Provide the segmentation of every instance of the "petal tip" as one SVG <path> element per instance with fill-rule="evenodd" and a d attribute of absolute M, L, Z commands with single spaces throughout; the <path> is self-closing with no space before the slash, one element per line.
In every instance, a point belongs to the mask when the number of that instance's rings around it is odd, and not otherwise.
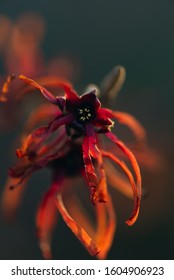
<path fill-rule="evenodd" d="M 132 226 L 135 222 L 135 221 L 128 220 L 124 222 L 129 226 Z"/>

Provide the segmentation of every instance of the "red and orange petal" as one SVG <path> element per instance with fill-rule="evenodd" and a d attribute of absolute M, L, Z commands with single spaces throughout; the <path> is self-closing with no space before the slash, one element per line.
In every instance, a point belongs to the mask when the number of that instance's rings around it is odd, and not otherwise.
<path fill-rule="evenodd" d="M 83 150 L 83 156 L 84 166 L 88 183 L 90 187 L 91 200 L 94 205 L 97 198 L 96 193 L 97 191 L 98 181 L 92 161 L 89 151 L 89 139 L 86 135 L 83 140 L 82 148 Z"/>
<path fill-rule="evenodd" d="M 90 212 L 87 212 L 87 209 L 84 207 L 83 202 L 80 198 L 77 193 L 74 192 L 74 189 L 72 185 L 72 180 L 71 182 L 69 178 L 68 185 L 68 192 L 64 191 L 65 194 L 64 197 L 65 204 L 67 208 L 67 210 L 70 216 L 84 229 L 93 240 L 95 239 L 96 230 L 94 222 L 90 216 Z M 94 210 L 96 208 L 92 206 Z"/>
<path fill-rule="evenodd" d="M 103 118 L 107 119 L 108 118 L 115 119 L 122 124 L 126 125 L 132 132 L 135 136 L 138 141 L 145 142 L 146 140 L 146 132 L 144 128 L 141 124 L 135 117 L 130 114 L 124 112 L 114 111 L 111 110 L 106 108 L 100 108 L 97 113 L 98 118 Z"/>
<path fill-rule="evenodd" d="M 52 234 L 57 222 L 57 210 L 56 203 L 55 190 L 50 189 L 44 196 L 38 209 L 36 216 L 36 224 L 37 234 L 39 241 L 39 245 L 42 252 L 44 259 L 48 259 L 52 258 L 51 250 L 51 246 Z"/>
<path fill-rule="evenodd" d="M 105 159 L 104 162 L 104 166 L 107 178 L 108 183 L 115 189 L 117 190 L 124 195 L 131 199 L 133 199 L 133 194 L 132 189 L 130 185 L 130 183 L 120 171 L 118 171 L 112 163 Z"/>
<path fill-rule="evenodd" d="M 37 153 L 38 157 L 45 156 L 47 154 L 54 153 L 52 152 L 60 151 L 61 147 L 62 147 L 66 144 L 67 140 L 67 135 L 65 131 L 64 130 L 60 132 L 59 133 L 53 140 L 52 140 L 45 144 L 43 143 L 41 147 L 37 150 Z"/>
<path fill-rule="evenodd" d="M 0 101 L 2 102 L 6 102 L 8 98 L 7 95 L 9 91 L 9 87 L 13 79 L 15 78 L 14 75 L 9 75 L 6 80 L 4 84 L 3 83 L 2 91 L 0 97 Z"/>
<path fill-rule="evenodd" d="M 26 156 L 30 157 L 30 153 L 32 153 L 36 151 L 41 147 L 44 142 L 50 135 L 50 134 L 56 130 L 61 126 L 69 123 L 72 122 L 73 118 L 73 116 L 71 115 L 67 115 L 63 116 L 61 115 L 57 118 L 56 118 L 47 125 L 49 126 L 43 126 L 35 130 L 24 139 L 22 147 L 19 149 L 17 149 L 16 153 L 19 158 Z"/>
<path fill-rule="evenodd" d="M 109 132 L 108 131 L 105 135 L 119 147 L 121 151 L 125 154 L 130 162 L 135 173 L 136 178 L 136 182 L 137 186 L 138 195 L 141 199 L 142 184 L 141 179 L 141 175 L 139 166 L 135 157 L 133 153 L 127 148 L 125 144 L 116 137 L 113 133 Z"/>
<path fill-rule="evenodd" d="M 4 190 L 2 194 L 1 201 L 1 207 L 3 216 L 7 219 L 10 220 L 14 218 L 16 214 L 18 208 L 19 208 L 24 190 L 25 190 L 25 186 L 27 182 L 27 179 L 22 182 L 19 187 L 13 190 L 10 190 L 10 187 L 14 185 L 18 182 L 18 178 L 13 178 L 9 177 L 6 182 Z"/>
<path fill-rule="evenodd" d="M 111 119 L 107 118 L 104 118 L 100 116 L 97 116 L 92 122 L 94 126 L 100 127 L 103 126 L 108 126 L 112 127 L 114 124 L 114 123 Z"/>
<path fill-rule="evenodd" d="M 134 198 L 134 207 L 132 213 L 130 217 L 126 222 L 127 224 L 131 226 L 136 220 L 138 216 L 140 204 L 140 198 L 138 194 L 137 186 L 136 185 L 132 174 L 124 162 L 120 160 L 112 154 L 108 152 L 102 151 L 102 154 L 107 157 L 114 161 L 123 171 L 128 178 L 131 185 Z"/>
<path fill-rule="evenodd" d="M 142 191 L 141 180 L 141 175 L 138 163 L 137 162 L 134 155 L 113 133 L 109 132 L 105 134 L 110 140 L 114 142 L 127 157 L 129 160 L 135 173 L 136 179 L 136 186 L 134 186 L 134 180 L 131 173 L 128 172 L 130 171 L 125 169 L 125 163 L 122 167 L 120 164 L 117 158 L 117 164 L 119 164 L 123 170 L 127 175 L 131 183 L 134 196 L 134 208 L 131 217 L 125 222 L 129 225 L 132 225 L 136 220 L 138 216 L 140 205 L 141 195 Z M 114 157 L 112 154 L 108 156 L 111 158 L 115 161 Z"/>
<path fill-rule="evenodd" d="M 69 82 L 58 76 L 42 76 L 44 77 L 37 78 L 35 81 L 38 85 L 44 87 L 55 88 L 57 89 L 59 87 L 58 82 L 62 81 L 62 82 L 64 81 L 70 85 L 71 88 L 72 86 Z M 24 95 L 29 94 L 32 90 L 33 92 L 33 86 L 28 83 L 27 82 L 28 86 L 26 85 L 19 88 L 16 97 L 15 95 L 15 100 L 20 100 Z M 23 75 L 22 77 L 24 77 Z M 15 78 L 17 78 L 16 76 Z M 36 89 L 38 89 L 37 87 Z"/>
<path fill-rule="evenodd" d="M 23 75 L 19 75 L 19 79 L 23 81 L 27 84 L 31 85 L 33 88 L 37 89 L 42 93 L 44 97 L 52 103 L 56 104 L 57 102 L 57 101 L 56 97 L 45 88 L 43 87 L 33 80 Z"/>
<path fill-rule="evenodd" d="M 58 158 L 63 154 L 59 152 L 61 151 L 56 151 L 45 155 L 38 158 L 36 157 L 34 161 L 30 162 L 31 161 L 26 160 L 26 158 L 23 158 L 20 163 L 9 170 L 9 175 L 12 177 L 16 178 L 16 181 L 13 182 L 16 184 L 11 185 L 10 188 L 13 189 L 17 188 L 18 187 L 30 176 L 35 172 L 40 169 L 46 166 L 49 162 Z"/>
<path fill-rule="evenodd" d="M 31 148 L 34 149 L 38 148 L 38 144 L 39 146 L 42 141 L 43 141 L 49 136 L 48 133 L 48 128 L 47 126 L 43 126 L 39 128 L 34 130 L 32 133 L 27 136 L 23 142 L 23 144 L 21 148 L 16 150 L 16 153 L 19 158 L 26 156 Z"/>
<path fill-rule="evenodd" d="M 75 91 L 72 86 L 69 82 L 62 78 L 58 78 L 55 82 L 57 88 L 58 87 L 64 89 L 65 93 L 65 97 L 67 98 L 68 102 L 73 103 L 71 104 L 75 103 L 79 101 L 79 97 Z M 20 75 L 19 78 L 20 79 L 24 81 L 26 83 L 30 85 L 34 88 L 40 90 L 40 91 L 46 99 L 50 101 L 50 102 L 54 104 L 58 104 L 58 98 L 57 98 L 50 92 L 44 87 L 38 84 L 38 83 L 33 80 L 22 75 Z"/>
<path fill-rule="evenodd" d="M 93 240 L 83 228 L 70 216 L 65 207 L 62 198 L 62 194 L 60 193 L 58 193 L 57 198 L 57 206 L 59 211 L 62 216 L 62 217 L 67 225 L 75 235 L 82 243 L 85 247 L 89 253 L 90 255 L 95 256 L 100 252 L 100 250 Z"/>
<path fill-rule="evenodd" d="M 106 258 L 113 241 L 116 228 L 116 217 L 114 209 L 111 198 L 109 195 L 107 198 L 107 202 L 103 203 L 99 202 L 96 202 L 94 209 L 96 215 L 96 219 L 95 224 L 87 213 L 78 197 L 73 193 L 75 192 L 70 192 L 66 197 L 66 204 L 69 211 L 78 224 L 85 230 L 98 247 L 100 251 L 98 255 L 96 257 L 99 259 L 104 259 Z"/>
<path fill-rule="evenodd" d="M 98 202 L 96 205 L 97 228 L 96 236 L 95 238 L 96 242 L 100 249 L 100 253 L 97 256 L 98 259 L 105 259 L 112 245 L 116 228 L 116 217 L 114 209 L 111 198 L 108 194 L 107 201 L 108 202 L 102 203 Z"/>
<path fill-rule="evenodd" d="M 60 113 L 61 114 L 59 109 L 58 107 L 54 105 L 49 103 L 50 104 L 43 104 L 38 107 L 32 112 L 27 120 L 26 124 L 25 125 L 25 134 L 30 131 L 32 130 L 37 126 L 41 124 L 43 124 L 43 122 L 50 121 L 56 117 L 58 117 Z"/>
<path fill-rule="evenodd" d="M 107 187 L 106 176 L 103 163 L 102 155 L 97 145 L 96 134 L 94 130 L 94 128 L 92 124 L 87 124 L 86 127 L 86 132 L 88 140 L 88 145 L 89 145 L 88 149 L 89 154 L 96 160 L 98 165 L 99 181 L 97 191 L 98 197 L 98 201 L 103 202 L 107 201 Z"/>
<path fill-rule="evenodd" d="M 132 132 L 135 136 L 138 141 L 146 142 L 146 132 L 144 128 L 141 124 L 135 117 L 130 114 L 124 112 L 114 111 L 113 113 L 113 117 L 117 119 L 118 122 L 122 124 L 127 126 Z"/>

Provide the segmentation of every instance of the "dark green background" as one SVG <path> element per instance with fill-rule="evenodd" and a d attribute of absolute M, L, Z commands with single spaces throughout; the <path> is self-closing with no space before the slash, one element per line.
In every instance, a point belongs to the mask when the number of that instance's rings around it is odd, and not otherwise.
<path fill-rule="evenodd" d="M 91 82 L 98 83 L 107 72 L 116 64 L 123 64 L 128 72 L 126 82 L 118 97 L 115 109 L 123 110 L 133 114 L 141 121 L 148 131 L 150 145 L 158 150 L 164 157 L 167 163 L 166 170 L 156 174 L 142 170 L 144 187 L 148 192 L 148 196 L 143 200 L 139 218 L 136 224 L 131 228 L 127 227 L 123 222 L 129 214 L 130 209 L 127 205 L 131 206 L 130 201 L 119 194 L 113 193 L 118 219 L 118 227 L 113 246 L 109 254 L 108 259 L 174 259 L 174 179 L 174 166 L 173 162 L 174 154 L 174 135 L 173 131 L 174 123 L 174 30 L 174 1 L 170 0 L 110 0 L 106 1 L 102 0 L 89 1 L 77 0 L 50 0 L 24 1 L 18 0 L 12 1 L 0 0 L 0 13 L 6 15 L 15 20 L 24 12 L 36 12 L 44 17 L 47 27 L 46 36 L 42 45 L 44 56 L 48 59 L 60 53 L 70 54 L 78 58 L 82 66 L 82 71 L 75 87 Z M 34 229 L 34 215 L 43 185 L 49 184 L 49 178 L 41 173 L 44 178 L 44 183 L 39 176 L 34 176 L 30 183 L 16 224 L 10 225 L 2 221 L 0 227 L 0 259 L 40 259 L 41 255 L 37 245 Z M 63 259 L 86 259 L 90 257 L 61 220 L 54 234 L 53 247 L 54 258 Z M 1 135 L 0 160 L 0 178 L 1 190 L 5 181 L 7 169 L 10 161 L 10 155 L 6 156 L 6 150 L 12 143 L 13 131 Z"/>

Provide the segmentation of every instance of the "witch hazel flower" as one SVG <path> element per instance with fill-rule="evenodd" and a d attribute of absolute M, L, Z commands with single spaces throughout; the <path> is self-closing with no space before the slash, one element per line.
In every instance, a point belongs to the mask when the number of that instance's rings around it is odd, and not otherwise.
<path fill-rule="evenodd" d="M 52 173 L 52 181 L 51 186 L 44 196 L 36 214 L 36 225 L 40 247 L 44 258 L 51 258 L 51 239 L 53 230 L 55 226 L 57 217 L 56 212 L 58 211 L 67 225 L 92 256 L 96 256 L 101 259 L 105 259 L 112 244 L 114 236 L 116 224 L 116 218 L 111 196 L 108 191 L 107 182 L 108 176 L 111 181 L 112 175 L 105 166 L 109 166 L 104 162 L 110 160 L 113 165 L 119 167 L 127 178 L 129 182 L 134 200 L 133 210 L 130 216 L 126 221 L 127 225 L 132 226 L 137 219 L 139 213 L 141 197 L 141 176 L 139 166 L 134 155 L 128 147 L 112 132 L 113 126 L 119 122 L 127 125 L 140 141 L 144 139 L 145 135 L 144 129 L 138 121 L 130 114 L 102 107 L 95 88 L 92 88 L 87 92 L 79 96 L 70 83 L 64 79 L 59 77 L 50 78 L 48 77 L 42 80 L 44 86 L 25 76 L 19 75 L 18 77 L 10 76 L 4 85 L 1 97 L 2 102 L 8 99 L 7 95 L 9 86 L 12 80 L 17 78 L 24 82 L 27 86 L 23 89 L 24 93 L 37 90 L 43 95 L 47 102 L 34 110 L 31 115 L 26 125 L 26 129 L 25 133 L 22 137 L 22 143 L 20 148 L 15 151 L 18 158 L 17 164 L 9 170 L 9 177 L 5 189 L 3 197 L 3 203 L 4 211 L 11 213 L 16 208 L 19 203 L 22 191 L 29 177 L 36 171 L 47 167 L 51 169 Z M 71 183 L 73 187 L 73 178 L 78 176 L 82 177 L 89 190 L 89 198 L 94 208 L 96 215 L 96 229 L 91 225 L 83 211 L 76 211 L 77 219 L 85 220 L 83 222 L 89 225 L 85 228 L 72 217 L 65 206 L 63 196 L 66 186 L 65 182 L 67 178 L 71 178 Z M 103 138 L 110 143 L 117 147 L 122 154 L 126 157 L 132 168 L 130 169 L 124 160 L 119 158 L 114 148 L 112 152 L 103 145 Z M 63 93 L 61 96 L 54 96 L 45 86 L 49 87 L 50 85 L 61 89 Z M 68 198 L 73 208 L 77 208 L 77 205 L 82 206 L 80 201 L 76 202 L 73 194 Z M 37 128 L 32 128 L 42 120 L 49 120 L 48 123 Z"/>

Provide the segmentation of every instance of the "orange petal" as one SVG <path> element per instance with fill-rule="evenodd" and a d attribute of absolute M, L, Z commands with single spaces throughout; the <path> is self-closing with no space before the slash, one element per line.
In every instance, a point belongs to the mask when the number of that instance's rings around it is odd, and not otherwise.
<path fill-rule="evenodd" d="M 116 228 L 116 217 L 111 198 L 108 194 L 107 201 L 106 203 L 97 202 L 95 207 L 96 211 L 97 221 L 97 231 L 95 240 L 100 249 L 100 253 L 96 257 L 100 259 L 105 259 L 111 246 L 113 241 Z"/>
<path fill-rule="evenodd" d="M 49 153 L 52 153 L 54 151 L 60 151 L 61 147 L 64 145 L 67 140 L 67 135 L 65 131 L 63 129 L 62 131 L 58 131 L 58 133 L 56 137 L 51 141 L 47 144 L 44 144 L 44 142 L 38 151 L 37 150 L 38 157 L 43 156 Z"/>
<path fill-rule="evenodd" d="M 27 155 L 30 157 L 30 152 L 32 152 L 32 154 L 40 148 L 45 140 L 56 130 L 60 127 L 73 121 L 73 116 L 70 114 L 62 117 L 62 115 L 59 116 L 52 121 L 46 126 L 42 126 L 42 127 L 36 129 L 24 139 L 22 147 L 16 151 L 18 157 L 23 157 Z"/>
<path fill-rule="evenodd" d="M 57 89 L 61 87 L 59 84 L 60 84 L 60 82 L 64 83 L 70 87 L 71 88 L 72 88 L 72 84 L 68 81 L 65 79 L 59 76 L 52 76 L 48 75 L 50 76 L 45 76 L 38 78 L 35 79 L 35 82 L 41 86 L 43 87 L 47 87 Z M 33 88 L 28 82 L 28 86 L 24 85 L 26 86 L 20 88 L 16 97 L 17 100 L 22 98 L 23 96 L 24 95 L 29 93 L 34 90 L 33 89 Z"/>
<path fill-rule="evenodd" d="M 33 88 L 37 89 L 41 92 L 44 97 L 52 103 L 53 103 L 57 104 L 57 100 L 55 96 L 45 88 L 42 86 L 38 84 L 38 83 L 31 79 L 26 77 L 27 76 L 21 75 L 19 75 L 19 79 L 23 81 L 27 84 L 31 85 Z"/>
<path fill-rule="evenodd" d="M 108 181 L 113 188 L 114 188 L 129 198 L 133 199 L 133 194 L 132 189 L 129 182 L 128 181 L 113 165 L 112 163 L 107 160 L 104 161 L 104 166 L 106 173 Z"/>
<path fill-rule="evenodd" d="M 100 252 L 97 256 L 97 258 L 101 259 L 105 259 L 112 244 L 112 243 L 114 237 L 116 226 L 116 217 L 110 196 L 107 197 L 107 202 L 103 203 L 99 202 L 96 202 L 96 204 L 94 208 L 96 215 L 96 220 L 97 224 L 96 227 L 90 218 L 90 217 L 86 212 L 81 202 L 76 195 L 74 195 L 71 191 L 66 197 L 66 203 L 69 210 L 69 212 L 73 217 L 84 229 L 96 243 L 100 251 Z"/>
<path fill-rule="evenodd" d="M 129 160 L 132 166 L 136 176 L 137 189 L 139 198 L 141 198 L 141 192 L 142 188 L 141 177 L 140 169 L 136 159 L 133 153 L 125 146 L 123 142 L 118 139 L 113 133 L 109 132 L 105 134 L 108 138 L 116 144 L 127 157 Z"/>
<path fill-rule="evenodd" d="M 146 141 L 146 132 L 144 128 L 141 124 L 135 117 L 130 114 L 124 112 L 114 111 L 111 110 L 106 108 L 102 108 L 98 110 L 98 115 L 100 116 L 104 115 L 106 117 L 104 118 L 109 118 L 113 119 L 113 118 L 117 119 L 120 123 L 125 125 L 132 131 L 135 136 L 137 140 L 143 143 Z"/>
<path fill-rule="evenodd" d="M 146 139 L 146 132 L 144 128 L 141 124 L 135 117 L 130 114 L 123 112 L 122 112 L 117 111 L 113 112 L 113 117 L 117 119 L 119 123 L 126 125 L 133 133 L 138 141 L 145 141 Z"/>
<path fill-rule="evenodd" d="M 58 76 L 48 76 L 40 78 L 37 80 L 39 84 L 41 84 L 45 86 L 50 86 L 56 88 L 63 88 L 65 90 L 65 94 L 66 98 L 67 98 L 71 100 L 78 100 L 79 98 L 79 97 L 76 92 L 73 88 L 72 84 L 70 82 L 63 78 Z"/>
<path fill-rule="evenodd" d="M 18 178 L 13 178 L 9 177 L 5 185 L 5 187 L 4 191 L 2 195 L 1 202 L 2 211 L 3 215 L 5 218 L 10 220 L 14 218 L 16 213 L 16 211 L 20 204 L 21 200 L 25 187 L 27 180 L 26 178 L 17 188 L 13 189 L 9 189 L 11 188 L 9 187 L 14 185 L 18 182 Z"/>
<path fill-rule="evenodd" d="M 72 85 L 64 79 L 62 78 L 60 78 L 54 81 L 56 87 L 63 88 L 65 92 L 65 95 L 68 100 L 73 101 L 79 100 L 79 97 L 72 87 Z M 20 79 L 24 81 L 26 83 L 39 90 L 41 90 L 40 91 L 46 99 L 47 99 L 52 103 L 58 104 L 57 103 L 57 98 L 50 92 L 44 87 L 40 85 L 36 82 L 33 80 L 22 75 L 20 75 L 19 78 Z"/>
<path fill-rule="evenodd" d="M 74 190 L 72 187 L 72 191 L 67 194 L 65 198 L 65 203 L 66 203 L 69 214 L 75 219 L 77 223 L 81 225 L 81 226 L 89 235 L 92 239 L 94 239 L 96 232 L 94 222 L 93 224 L 92 220 L 86 211 L 86 210 L 83 206 L 81 201 L 75 193 L 74 195 Z"/>
<path fill-rule="evenodd" d="M 3 85 L 0 97 L 0 101 L 2 102 L 6 102 L 7 100 L 7 96 L 9 89 L 9 87 L 12 81 L 15 77 L 14 75 L 9 75 L 6 80 L 4 84 Z"/>
<path fill-rule="evenodd" d="M 44 258 L 49 259 L 52 257 L 51 254 L 51 245 L 52 233 L 57 221 L 57 211 L 56 204 L 55 200 L 56 200 L 55 196 L 55 192 L 51 190 L 49 190 L 44 196 L 37 212 L 36 219 L 37 234 L 38 234 L 40 248 L 44 257 Z"/>
<path fill-rule="evenodd" d="M 31 146 L 33 151 L 40 146 L 40 144 L 48 138 L 49 134 L 48 126 L 43 126 L 36 129 L 26 137 L 23 140 L 22 147 L 16 150 L 16 153 L 19 158 L 26 156 Z"/>
<path fill-rule="evenodd" d="M 57 206 L 62 216 L 62 217 L 67 225 L 72 231 L 76 236 L 82 243 L 90 254 L 93 256 L 96 256 L 99 252 L 100 251 L 99 249 L 92 239 L 82 227 L 70 216 L 65 207 L 62 198 L 62 194 L 60 193 L 58 193 L 57 198 Z"/>
<path fill-rule="evenodd" d="M 27 133 L 33 129 L 37 124 L 37 127 L 39 123 L 43 123 L 43 122 L 47 121 L 47 122 L 54 118 L 58 115 L 60 111 L 57 106 L 54 105 L 49 103 L 50 104 L 43 104 L 41 105 L 32 112 L 29 117 L 25 125 L 25 133 Z"/>
<path fill-rule="evenodd" d="M 136 158 L 140 165 L 144 166 L 149 171 L 153 173 L 158 173 L 165 170 L 167 168 L 167 164 L 166 159 L 159 151 L 149 147 L 148 146 L 138 147 L 135 145 L 129 145 L 129 148 L 133 151 Z"/>
<path fill-rule="evenodd" d="M 69 185 L 68 192 L 65 192 L 65 202 L 67 206 L 68 211 L 71 216 L 90 236 L 97 245 L 100 251 L 96 258 L 102 259 L 106 258 L 108 252 L 112 244 L 114 236 L 116 224 L 116 218 L 114 210 L 110 196 L 107 197 L 107 202 L 103 203 L 97 201 L 93 209 L 96 215 L 96 222 L 92 219 L 91 215 L 88 215 L 87 210 L 84 206 L 82 200 L 78 198 L 77 194 L 75 193 L 70 180 L 69 181 Z"/>
<path fill-rule="evenodd" d="M 140 197 L 138 193 L 138 186 L 136 185 L 132 174 L 124 162 L 120 160 L 112 154 L 108 152 L 102 151 L 102 154 L 107 157 L 108 157 L 112 160 L 118 165 L 120 166 L 120 167 L 124 172 L 128 178 L 130 182 L 132 189 L 134 197 L 134 207 L 132 213 L 130 217 L 126 222 L 130 226 L 134 224 L 137 219 L 139 213 L 140 201 Z"/>

